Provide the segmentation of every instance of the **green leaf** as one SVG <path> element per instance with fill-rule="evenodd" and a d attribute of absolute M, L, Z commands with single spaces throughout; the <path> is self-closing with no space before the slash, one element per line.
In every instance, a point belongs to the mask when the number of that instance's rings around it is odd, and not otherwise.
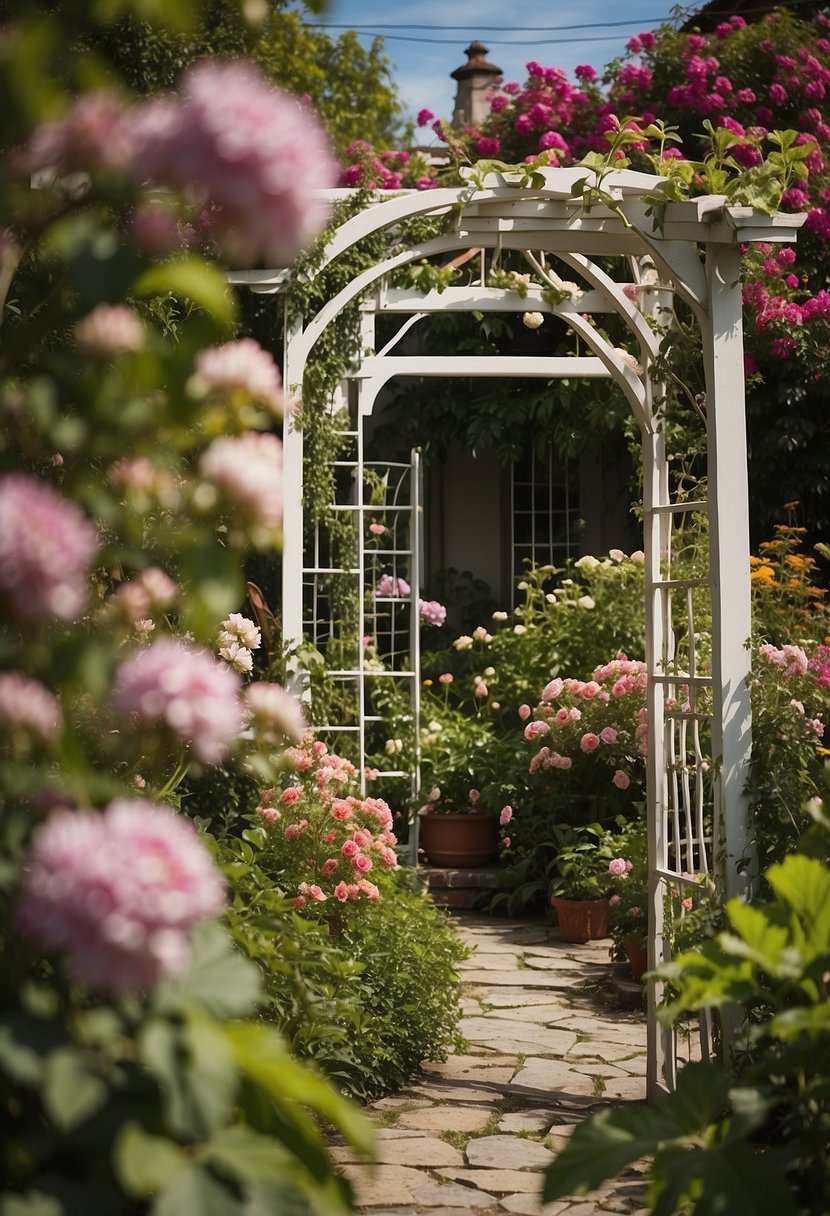
<path fill-rule="evenodd" d="M 288 1153 L 272 1136 L 262 1134 L 243 1123 L 218 1130 L 205 1147 L 205 1159 L 221 1166 L 224 1171 L 243 1182 L 280 1183 L 286 1181 Z"/>
<path fill-rule="evenodd" d="M 170 1013 L 189 1008 L 198 1008 L 219 1018 L 243 1016 L 251 1012 L 261 994 L 261 977 L 256 965 L 245 959 L 232 945 L 226 931 L 216 922 L 207 922 L 200 926 L 194 934 L 189 967 L 183 975 L 158 985 L 154 995 L 154 1007 L 160 1013 Z"/>
<path fill-rule="evenodd" d="M 101 1107 L 108 1097 L 109 1091 L 105 1082 L 91 1069 L 81 1053 L 75 1049 L 67 1047 L 59 1049 L 50 1055 L 46 1063 L 43 1095 L 44 1105 L 51 1118 L 60 1130 L 67 1131 L 81 1123 Z"/>
<path fill-rule="evenodd" d="M 191 1011 L 184 1023 L 174 1023 L 162 1018 L 151 1019 L 145 1026 L 140 1037 L 141 1056 L 148 1069 L 160 1084 L 168 1126 L 175 1135 L 198 1140 L 211 1134 L 227 1120 L 234 1103 L 239 1081 L 238 1073 L 226 1045 L 223 1029 L 218 1023 Z"/>
<path fill-rule="evenodd" d="M 199 1165 L 193 1164 L 180 1171 L 173 1181 L 156 1198 L 150 1210 L 150 1216 L 243 1216 L 244 1208 L 241 1199 L 232 1189 Z"/>
<path fill-rule="evenodd" d="M 816 952 L 830 952 L 830 872 L 825 865 L 815 859 L 798 854 L 785 858 L 783 863 L 768 868 L 766 877 L 778 897 L 787 902 L 797 915 L 805 931 L 808 942 Z"/>
<path fill-rule="evenodd" d="M 575 1128 L 569 1142 L 546 1172 L 542 1199 L 547 1202 L 570 1195 L 584 1195 L 641 1158 L 653 1154 L 661 1142 L 675 1133 L 676 1126 L 660 1112 L 649 1108 L 603 1110 Z"/>
<path fill-rule="evenodd" d="M 334 1125 L 358 1151 L 370 1155 L 375 1152 L 375 1134 L 371 1123 L 327 1081 L 309 1067 L 294 1060 L 287 1052 L 280 1036 L 270 1027 L 248 1024 L 239 1024 L 226 1027 L 227 1040 L 240 1068 L 255 1085 L 265 1090 L 274 1102 L 295 1122 L 301 1122 L 301 1131 L 307 1121 L 298 1121 L 298 1105 L 308 1107 Z"/>
<path fill-rule="evenodd" d="M 133 292 L 140 296 L 163 296 L 168 293 L 191 300 L 206 309 L 223 326 L 230 327 L 236 322 L 236 305 L 235 298 L 224 273 L 197 256 L 187 255 L 179 260 L 154 267 L 141 274 L 133 283 Z"/>
<path fill-rule="evenodd" d="M 182 1149 L 168 1138 L 150 1135 L 138 1123 L 130 1122 L 123 1126 L 118 1135 L 114 1148 L 114 1165 L 120 1181 L 127 1192 L 136 1197 L 146 1197 L 169 1185 L 180 1170 L 187 1166 L 188 1158 Z"/>

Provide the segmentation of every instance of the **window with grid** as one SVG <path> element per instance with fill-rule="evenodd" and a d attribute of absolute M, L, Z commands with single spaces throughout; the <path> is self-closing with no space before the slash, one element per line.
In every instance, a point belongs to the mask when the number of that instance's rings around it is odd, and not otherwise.
<path fill-rule="evenodd" d="M 578 465 L 558 457 L 551 444 L 544 453 L 528 452 L 514 463 L 511 472 L 511 573 L 513 584 L 526 572 L 528 565 L 562 565 L 567 558 L 578 556 L 579 495 Z"/>

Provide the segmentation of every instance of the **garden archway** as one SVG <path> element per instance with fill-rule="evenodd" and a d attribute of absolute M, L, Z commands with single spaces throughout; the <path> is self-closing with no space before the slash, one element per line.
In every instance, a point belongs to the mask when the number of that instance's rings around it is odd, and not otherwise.
<path fill-rule="evenodd" d="M 385 383 L 399 376 L 611 377 L 625 395 L 641 429 L 643 457 L 643 496 L 649 725 L 647 769 L 650 900 L 649 967 L 664 957 L 664 885 L 694 882 L 690 875 L 717 873 L 727 896 L 744 891 L 752 871 L 745 864 L 750 845 L 744 785 L 752 738 L 748 687 L 750 618 L 748 506 L 739 245 L 752 241 L 793 242 L 802 217 L 763 214 L 714 196 L 667 204 L 660 200 L 660 178 L 628 171 L 607 173 L 600 183 L 590 169 L 545 169 L 536 174 L 490 174 L 464 188 L 400 193 L 377 199 L 335 230 L 324 253 L 324 266 L 374 233 L 398 233 L 398 249 L 358 275 L 315 314 L 286 327 L 284 382 L 298 394 L 316 342 L 346 306 L 360 298 L 363 355 L 349 373 L 359 447 L 361 428 Z M 673 292 L 688 305 L 699 326 L 706 390 L 708 493 L 705 501 L 673 501 L 659 406 L 663 392 L 652 376 L 659 342 L 646 314 L 666 305 Z M 399 353 L 400 340 L 432 311 L 553 312 L 565 320 L 592 353 L 566 356 L 440 356 Z M 477 285 L 424 292 L 388 286 L 393 271 L 437 255 L 519 250 L 540 284 L 526 295 L 487 285 L 483 269 Z M 309 567 L 303 553 L 303 432 L 289 420 L 284 443 L 285 539 L 283 557 L 283 622 L 285 643 L 300 643 L 303 632 L 303 582 Z M 708 515 L 710 542 L 708 577 L 697 579 L 672 577 L 672 526 L 689 510 Z M 652 1101 L 675 1084 L 676 1046 L 655 1020 L 660 986 L 649 985 L 648 1097 Z M 693 600 L 701 588 L 709 590 L 713 628 L 710 669 L 696 653 Z M 589 318 L 611 312 L 622 320 L 639 353 L 632 359 L 609 343 Z M 446 218 L 444 230 L 422 241 L 406 241 L 402 224 L 423 217 Z M 258 292 L 278 291 L 286 273 L 244 272 L 230 277 Z M 565 292 L 557 303 L 545 289 L 564 283 L 553 267 L 562 264 L 583 282 L 578 301 Z M 377 350 L 375 319 L 397 314 L 404 318 L 393 339 Z M 679 607 L 686 615 L 685 648 L 678 654 L 672 621 Z M 628 281 L 614 278 L 596 262 L 611 258 L 628 267 Z M 711 722 L 711 751 L 704 755 L 700 726 L 705 717 Z M 352 674 L 361 679 L 361 655 Z"/>

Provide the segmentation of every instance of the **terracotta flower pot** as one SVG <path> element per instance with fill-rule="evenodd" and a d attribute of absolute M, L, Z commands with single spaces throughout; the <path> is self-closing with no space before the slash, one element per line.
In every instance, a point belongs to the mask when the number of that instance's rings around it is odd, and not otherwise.
<path fill-rule="evenodd" d="M 646 947 L 634 942 L 630 941 L 624 944 L 633 980 L 638 982 L 642 980 L 643 975 L 648 968 L 648 964 L 647 951 Z"/>
<path fill-rule="evenodd" d="M 590 940 L 598 940 L 609 936 L 610 905 L 607 898 L 586 900 L 573 900 L 553 895 L 550 900 L 557 914 L 561 940 L 570 943 L 584 943 Z"/>
<path fill-rule="evenodd" d="M 460 868 L 472 868 L 484 865 L 498 857 L 499 840 L 498 817 L 486 812 L 471 811 L 456 813 L 422 813 L 419 817 L 419 842 L 430 864 Z"/>

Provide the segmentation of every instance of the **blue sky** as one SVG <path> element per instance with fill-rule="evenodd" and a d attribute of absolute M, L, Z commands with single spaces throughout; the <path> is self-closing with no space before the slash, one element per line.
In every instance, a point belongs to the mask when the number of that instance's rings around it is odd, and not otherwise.
<path fill-rule="evenodd" d="M 366 46 L 370 44 L 373 31 L 386 37 L 386 51 L 408 117 L 413 117 L 423 105 L 442 117 L 450 118 L 456 85 L 448 74 L 467 60 L 463 49 L 476 37 L 489 46 L 489 60 L 503 70 L 505 80 L 526 79 L 525 64 L 532 59 L 565 69 L 572 79 L 575 65 L 589 63 L 600 71 L 611 60 L 623 52 L 627 39 L 668 19 L 674 0 L 622 0 L 616 5 L 603 0 L 584 0 L 579 4 L 558 0 L 517 6 L 514 0 L 359 0 L 329 0 L 325 10 L 316 20 L 334 37 L 341 31 L 332 26 L 371 27 L 359 33 Z M 580 27 L 541 30 L 531 27 Z"/>

